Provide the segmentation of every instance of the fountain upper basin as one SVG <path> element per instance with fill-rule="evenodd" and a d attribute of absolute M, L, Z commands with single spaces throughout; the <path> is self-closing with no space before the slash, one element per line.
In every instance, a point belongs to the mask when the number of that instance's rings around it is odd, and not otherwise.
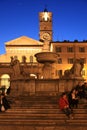
<path fill-rule="evenodd" d="M 51 52 L 42 52 L 35 54 L 35 58 L 36 57 L 38 62 L 41 63 L 47 63 L 45 62 L 53 63 L 57 61 L 58 57 L 59 56 L 55 53 Z"/>

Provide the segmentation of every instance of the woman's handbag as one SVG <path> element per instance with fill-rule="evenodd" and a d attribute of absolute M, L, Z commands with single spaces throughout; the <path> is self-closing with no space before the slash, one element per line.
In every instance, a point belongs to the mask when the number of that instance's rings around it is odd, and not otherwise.
<path fill-rule="evenodd" d="M 1 111 L 4 112 L 5 110 L 5 109 L 4 105 L 1 105 Z"/>
<path fill-rule="evenodd" d="M 4 112 L 5 110 L 5 108 L 3 104 L 3 100 L 1 98 L 1 102 L 0 107 L 1 112 Z"/>

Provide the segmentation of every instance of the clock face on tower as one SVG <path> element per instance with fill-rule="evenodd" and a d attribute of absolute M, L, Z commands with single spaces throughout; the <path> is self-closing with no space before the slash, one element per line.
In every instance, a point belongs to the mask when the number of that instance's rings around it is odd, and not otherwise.
<path fill-rule="evenodd" d="M 42 34 L 42 39 L 45 40 L 50 40 L 51 38 L 49 33 L 46 32 Z"/>

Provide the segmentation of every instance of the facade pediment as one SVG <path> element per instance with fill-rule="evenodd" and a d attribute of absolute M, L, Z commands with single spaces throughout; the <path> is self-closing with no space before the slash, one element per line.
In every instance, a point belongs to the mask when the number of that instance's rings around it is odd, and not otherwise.
<path fill-rule="evenodd" d="M 4 45 L 43 45 L 43 43 L 39 41 L 33 39 L 26 36 L 22 36 L 18 38 L 4 43 L 6 44 Z"/>

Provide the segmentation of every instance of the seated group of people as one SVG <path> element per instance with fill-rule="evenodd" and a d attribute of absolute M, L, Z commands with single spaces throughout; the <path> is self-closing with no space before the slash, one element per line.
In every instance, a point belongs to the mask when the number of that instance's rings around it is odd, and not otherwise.
<path fill-rule="evenodd" d="M 87 83 L 81 84 L 79 83 L 76 87 L 71 90 L 68 94 L 66 92 L 62 93 L 62 94 L 59 100 L 59 107 L 63 112 L 64 113 L 66 114 L 69 119 L 73 119 L 73 108 L 78 108 L 78 104 L 80 99 L 84 98 L 87 99 L 87 92 L 86 94 L 87 87 Z"/>

